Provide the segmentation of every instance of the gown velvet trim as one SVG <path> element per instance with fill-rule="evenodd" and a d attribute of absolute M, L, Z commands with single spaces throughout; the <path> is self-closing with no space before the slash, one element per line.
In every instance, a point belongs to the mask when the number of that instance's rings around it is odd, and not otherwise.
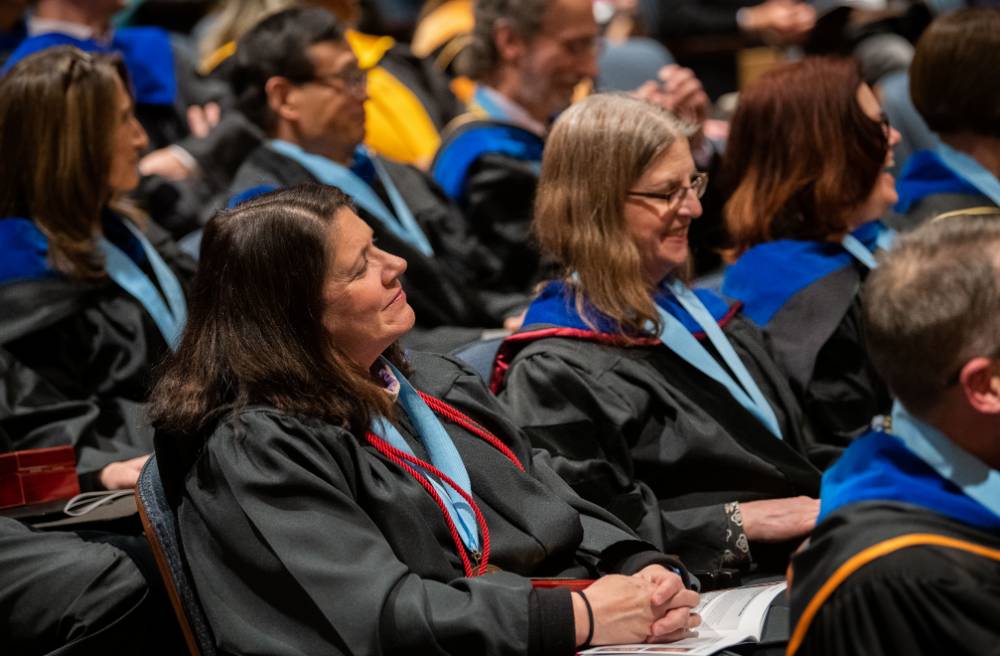
<path fill-rule="evenodd" d="M 994 549 L 956 538 L 930 533 L 915 533 L 897 536 L 877 543 L 852 556 L 835 571 L 822 586 L 817 594 L 810 599 L 800 620 L 794 628 L 786 651 L 787 656 L 794 656 L 801 645 L 813 620 L 824 604 L 840 586 L 847 579 L 861 568 L 882 557 L 910 547 L 923 546 L 936 546 L 962 551 L 1000 562 L 1000 549 Z"/>

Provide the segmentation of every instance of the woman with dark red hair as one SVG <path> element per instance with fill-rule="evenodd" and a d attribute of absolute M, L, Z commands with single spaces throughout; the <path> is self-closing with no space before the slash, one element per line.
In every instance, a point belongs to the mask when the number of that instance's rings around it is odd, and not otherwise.
<path fill-rule="evenodd" d="M 863 341 L 858 290 L 868 271 L 877 266 L 873 252 L 891 242 L 892 232 L 878 220 L 896 201 L 895 179 L 884 169 L 892 163 L 891 146 L 899 140 L 899 133 L 890 127 L 871 88 L 863 82 L 856 64 L 847 60 L 813 58 L 781 67 L 762 77 L 742 94 L 732 125 L 725 166 L 734 189 L 725 211 L 735 264 L 727 270 L 722 293 L 744 302 L 744 312 L 768 333 L 779 361 L 785 366 L 794 388 L 802 395 L 806 411 L 832 441 L 843 446 L 867 427 L 872 417 L 889 410 L 890 396 L 869 362 Z"/>

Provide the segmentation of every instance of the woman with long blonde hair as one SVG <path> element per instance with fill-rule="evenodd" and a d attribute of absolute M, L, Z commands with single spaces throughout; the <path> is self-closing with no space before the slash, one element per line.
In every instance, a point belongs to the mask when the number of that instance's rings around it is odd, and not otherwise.
<path fill-rule="evenodd" d="M 536 446 L 550 450 L 559 473 L 583 496 L 613 511 L 647 540 L 683 557 L 694 569 L 712 577 L 729 568 L 783 571 L 790 549 L 811 530 L 817 509 L 819 472 L 807 458 L 811 443 L 800 408 L 755 328 L 740 315 L 739 307 L 705 291 L 693 292 L 685 282 L 690 224 L 700 215 L 706 175 L 696 171 L 683 127 L 673 116 L 647 102 L 624 96 L 595 95 L 570 108 L 558 119 L 547 142 L 535 212 L 535 228 L 543 251 L 563 266 L 563 276 L 549 283 L 529 308 L 524 328 L 501 346 L 492 382 L 506 406 Z"/>

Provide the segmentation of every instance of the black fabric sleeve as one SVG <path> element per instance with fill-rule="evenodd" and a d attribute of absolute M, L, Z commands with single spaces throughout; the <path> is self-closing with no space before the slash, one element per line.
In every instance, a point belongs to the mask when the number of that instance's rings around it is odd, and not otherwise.
<path fill-rule="evenodd" d="M 139 640 L 140 630 L 150 628 L 134 621 L 148 593 L 145 581 L 133 562 L 125 553 L 111 545 L 85 541 L 75 534 L 66 532 L 37 532 L 12 519 L 0 517 L 0 613 L 4 618 L 4 651 L 13 654 L 52 654 L 64 647 L 67 653 L 90 653 L 99 646 L 110 646 L 116 640 Z M 98 633 L 108 633 L 109 641 L 97 643 Z M 156 648 L 152 653 L 164 653 Z"/>
<path fill-rule="evenodd" d="M 145 405 L 125 398 L 109 396 L 100 397 L 81 395 L 73 398 L 0 348 L 0 450 L 17 450 L 72 445 L 77 454 L 77 471 L 83 491 L 101 489 L 98 480 L 100 470 L 110 463 L 149 454 L 152 450 L 152 430 L 145 418 Z"/>
<path fill-rule="evenodd" d="M 646 540 L 668 553 L 680 553 L 695 570 L 720 568 L 730 539 L 737 539 L 727 533 L 729 521 L 722 503 L 682 509 L 664 509 L 649 487 L 635 477 L 630 445 L 636 437 L 630 433 L 645 430 L 636 420 L 644 414 L 634 404 L 642 404 L 642 399 L 623 397 L 586 371 L 545 353 L 534 353 L 529 357 L 519 358 L 508 372 L 505 387 L 500 396 L 501 401 L 534 445 L 549 452 L 553 469 L 578 493 L 589 501 L 610 511 Z M 699 556 L 693 561 L 688 554 Z"/>
<path fill-rule="evenodd" d="M 536 588 L 531 591 L 529 602 L 531 620 L 529 641 L 531 654 L 542 656 L 550 654 L 571 654 L 575 652 L 575 623 L 570 592 L 566 589 L 555 588 L 551 589 Z"/>
<path fill-rule="evenodd" d="M 449 388 L 445 398 L 483 423 L 510 446 L 532 476 L 544 484 L 555 495 L 577 511 L 583 528 L 583 538 L 578 548 L 578 556 L 592 573 L 597 575 L 611 573 L 632 574 L 650 564 L 660 564 L 685 572 L 684 567 L 676 557 L 663 554 L 652 542 L 641 539 L 626 523 L 605 508 L 580 496 L 554 469 L 554 459 L 550 451 L 530 447 L 527 438 L 512 420 L 505 408 L 488 390 L 480 377 L 460 362 L 443 356 L 433 356 L 460 368 L 460 373 Z"/>
<path fill-rule="evenodd" d="M 253 644 L 258 651 L 274 654 L 297 653 L 297 644 L 339 644 L 343 653 L 530 653 L 532 584 L 526 578 L 505 572 L 444 582 L 420 577 L 397 556 L 375 522 L 358 503 L 351 464 L 330 462 L 330 446 L 352 438 L 341 430 L 326 426 L 305 431 L 297 422 L 243 414 L 243 435 L 213 442 L 197 465 L 206 484 L 232 495 L 246 521 L 245 529 L 233 530 L 224 516 L 214 515 L 205 535 L 220 543 L 231 567 L 195 571 L 196 585 L 217 634 L 222 630 L 222 641 L 238 649 Z M 232 617 L 229 602 L 216 598 L 215 577 L 224 577 L 226 585 L 237 585 L 248 576 L 239 569 L 257 561 L 263 552 L 280 564 L 282 574 L 269 581 L 263 602 L 280 598 L 299 609 L 302 617 L 287 626 L 250 631 L 246 625 L 254 618 Z M 542 597 L 537 612 L 541 621 L 563 621 L 565 600 Z M 572 625 L 539 629 L 573 635 Z M 312 638 L 285 639 L 284 631 L 316 635 Z M 198 540 L 188 531 L 184 541 Z M 544 640 L 566 640 L 553 634 Z M 289 503 L 289 490 L 294 490 L 294 503 Z M 189 558 L 196 570 L 197 558 Z"/>

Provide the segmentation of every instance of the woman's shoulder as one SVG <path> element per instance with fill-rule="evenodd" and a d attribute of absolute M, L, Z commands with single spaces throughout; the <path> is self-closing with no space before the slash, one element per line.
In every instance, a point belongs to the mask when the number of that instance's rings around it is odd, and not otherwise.
<path fill-rule="evenodd" d="M 350 435 L 350 430 L 321 417 L 289 413 L 272 405 L 256 404 L 237 409 L 227 408 L 216 410 L 213 418 L 209 420 L 205 435 L 206 445 L 229 440 L 257 443 L 291 440 L 296 441 L 305 438 L 323 435 L 333 436 Z"/>
<path fill-rule="evenodd" d="M 522 380 L 526 377 L 535 381 L 574 380 L 596 385 L 598 380 L 605 382 L 633 378 L 632 374 L 642 371 L 647 375 L 653 372 L 647 362 L 651 355 L 651 349 L 628 345 L 611 335 L 580 331 L 579 335 L 541 330 L 539 335 L 532 335 L 528 332 L 516 334 L 501 346 L 494 369 L 492 384 L 495 389 L 504 389 L 509 378 Z"/>
<path fill-rule="evenodd" d="M 428 394 L 441 398 L 445 397 L 460 380 L 481 380 L 480 375 L 471 367 L 457 358 L 452 356 L 423 351 L 412 350 L 407 352 L 407 358 L 412 370 L 409 378 L 416 388 Z"/>

